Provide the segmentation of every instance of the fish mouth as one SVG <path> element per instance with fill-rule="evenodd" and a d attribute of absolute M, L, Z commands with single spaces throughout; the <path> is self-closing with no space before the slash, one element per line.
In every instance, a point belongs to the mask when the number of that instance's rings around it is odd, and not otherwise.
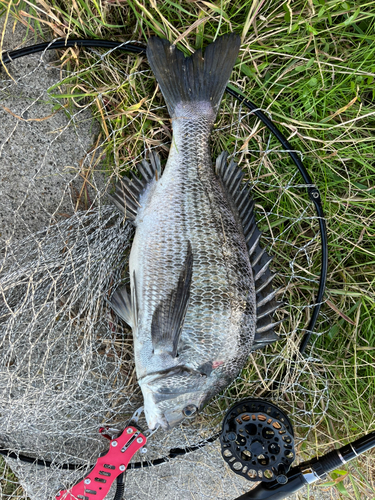
<path fill-rule="evenodd" d="M 140 378 L 138 382 L 142 390 L 144 400 L 145 416 L 150 429 L 154 429 L 159 425 L 165 430 L 169 430 L 183 421 L 187 417 L 182 413 L 183 408 L 191 402 L 200 409 L 204 398 L 201 394 L 203 388 L 201 384 L 206 382 L 201 377 L 197 378 L 196 376 L 198 372 L 185 367 L 180 366 L 152 373 Z M 191 384 L 184 384 L 175 386 L 163 383 L 164 380 L 173 376 L 191 377 Z"/>
<path fill-rule="evenodd" d="M 165 431 L 171 430 L 171 428 L 179 423 L 177 420 L 177 414 L 176 410 L 172 410 L 164 409 L 159 408 L 157 402 L 158 399 L 157 394 L 154 393 L 148 384 L 144 384 L 141 386 L 144 399 L 144 411 L 146 419 L 149 429 L 153 430 L 160 426 Z M 175 418 L 172 419 L 168 417 L 171 412 L 176 414 Z M 143 377 L 146 379 L 147 377 Z"/>
<path fill-rule="evenodd" d="M 180 409 L 171 408 L 160 411 L 156 413 L 149 413 L 145 408 L 145 414 L 148 425 L 151 430 L 153 430 L 160 426 L 163 430 L 168 431 L 175 427 L 187 418 L 182 412 Z"/>

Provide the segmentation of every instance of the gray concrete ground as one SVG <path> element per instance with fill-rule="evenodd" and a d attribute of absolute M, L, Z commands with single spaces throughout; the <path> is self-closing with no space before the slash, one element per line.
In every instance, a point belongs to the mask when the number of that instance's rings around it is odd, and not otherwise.
<path fill-rule="evenodd" d="M 0 146 L 1 176 L 0 192 L 1 200 L 0 221 L 2 241 L 18 240 L 61 218 L 62 214 L 71 214 L 73 210 L 74 186 L 71 182 L 76 178 L 79 163 L 85 156 L 97 133 L 88 111 L 83 110 L 79 118 L 74 120 L 74 127 L 66 114 L 59 112 L 47 120 L 43 119 L 54 112 L 45 90 L 59 80 L 59 71 L 40 63 L 40 54 L 15 60 L 9 69 L 17 84 L 11 83 L 3 68 L 0 76 L 4 79 L 0 85 L 1 98 L 0 121 Z M 4 41 L 4 50 L 16 47 L 21 43 L 24 30 L 20 26 L 13 35 L 9 26 Z M 57 56 L 52 52 L 45 55 L 43 61 L 50 61 Z"/>
<path fill-rule="evenodd" d="M 34 100 L 45 95 L 45 90 L 59 79 L 58 71 L 45 68 L 44 64 L 38 67 L 39 55 L 21 59 L 12 64 L 11 73 L 18 81 L 18 87 L 8 87 L 1 79 L 8 79 L 3 71 L 0 80 L 0 162 L 0 239 L 2 243 L 15 242 L 74 212 L 75 202 L 71 182 L 75 179 L 80 161 L 94 142 L 97 129 L 92 124 L 88 111 L 84 111 L 72 127 L 66 114 L 60 113 L 45 121 L 22 121 L 15 114 L 27 120 L 50 115 L 53 111 L 51 103 L 33 105 Z M 167 464 L 142 471 L 130 471 L 127 476 L 125 498 L 144 500 L 148 499 L 167 500 L 234 499 L 249 489 L 251 484 L 231 473 L 221 458 L 219 447 L 217 443 Z M 53 497 L 62 482 L 63 475 L 58 476 L 54 470 L 32 466 L 19 462 L 9 461 L 31 500 L 38 500 Z M 336 492 L 319 487 L 289 498 L 297 499 L 324 500 L 337 499 Z M 7 29 L 4 49 L 16 48 L 22 41 L 25 31 L 23 27 L 18 25 L 14 33 Z M 39 489 L 41 483 L 48 484 L 48 491 Z M 47 57 L 53 59 L 54 53 Z"/>

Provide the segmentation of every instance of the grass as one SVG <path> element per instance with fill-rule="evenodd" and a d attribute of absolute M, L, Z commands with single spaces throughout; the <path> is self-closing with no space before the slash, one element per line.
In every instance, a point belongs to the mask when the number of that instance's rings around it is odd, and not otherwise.
<path fill-rule="evenodd" d="M 303 152 L 305 164 L 321 192 L 329 232 L 329 266 L 326 295 L 314 348 L 320 356 L 329 379 L 330 397 L 328 413 L 316 427 L 300 451 L 303 457 L 323 452 L 333 445 L 337 446 L 375 429 L 374 407 L 375 403 L 375 228 L 373 224 L 375 208 L 375 2 L 317 0 L 273 2 L 269 0 L 199 1 L 118 0 L 114 1 L 54 0 L 41 2 L 0 0 L 0 13 L 11 23 L 21 23 L 27 26 L 27 41 L 57 36 L 106 38 L 119 41 L 136 40 L 145 43 L 150 35 L 166 36 L 170 41 L 179 40 L 178 45 L 185 52 L 205 46 L 220 34 L 233 31 L 242 36 L 242 48 L 231 78 L 232 82 L 264 110 L 268 110 L 289 138 L 293 148 Z M 91 69 L 65 81 L 67 88 L 81 85 L 74 102 L 83 104 L 89 91 L 93 104 L 93 113 L 101 124 L 107 174 L 125 164 L 133 165 L 146 146 L 157 147 L 166 159 L 170 137 L 170 123 L 165 109 L 156 109 L 164 103 L 150 72 L 144 58 L 112 53 L 107 59 L 107 68 L 97 63 L 97 55 L 88 52 L 69 50 L 60 53 L 65 68 Z M 238 105 L 231 99 L 225 98 L 214 134 L 214 156 L 223 149 L 241 151 L 238 157 L 249 178 L 256 182 L 256 199 L 261 222 L 273 247 L 283 286 L 287 285 L 282 272 L 292 259 L 292 245 L 279 243 L 284 238 L 299 248 L 311 239 L 311 226 L 303 221 L 290 224 L 291 214 L 300 212 L 306 206 L 304 191 L 297 188 L 280 197 L 277 185 L 285 185 L 294 173 L 294 167 L 283 153 L 275 153 L 259 168 L 259 155 L 245 151 L 267 143 L 268 134 L 257 121 L 249 121 L 236 128 Z M 346 477 L 339 473 L 325 487 L 333 487 L 342 498 L 375 498 L 375 454 L 371 451 L 350 467 Z M 309 311 L 301 306 L 311 303 L 316 286 L 302 278 L 285 292 L 288 303 L 301 308 L 299 315 L 284 326 L 285 332 L 293 331 L 295 340 L 308 319 Z M 308 271 L 315 280 L 319 269 L 319 240 L 309 250 L 313 261 Z M 242 374 L 246 384 L 254 375 L 249 368 Z M 281 342 L 270 353 L 281 353 L 286 344 Z M 304 267 L 302 256 L 295 260 L 296 270 Z M 73 99 L 60 96 L 61 103 L 69 105 Z M 261 364 L 263 354 L 258 354 L 255 359 Z M 273 140 L 269 146 L 277 149 L 278 145 Z"/>

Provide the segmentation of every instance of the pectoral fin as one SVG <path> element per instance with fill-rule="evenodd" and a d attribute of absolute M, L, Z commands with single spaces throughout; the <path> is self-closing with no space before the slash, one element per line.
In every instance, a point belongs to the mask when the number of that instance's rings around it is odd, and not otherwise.
<path fill-rule="evenodd" d="M 152 341 L 155 354 L 170 354 L 174 359 L 177 355 L 177 349 L 189 301 L 193 264 L 193 256 L 190 242 L 188 242 L 187 254 L 177 285 L 157 307 L 153 315 L 151 330 Z"/>

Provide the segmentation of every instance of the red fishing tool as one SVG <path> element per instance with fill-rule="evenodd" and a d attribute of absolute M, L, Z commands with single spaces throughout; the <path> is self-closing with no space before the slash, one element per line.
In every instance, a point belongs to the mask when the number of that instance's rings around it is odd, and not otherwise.
<path fill-rule="evenodd" d="M 146 451 L 144 447 L 147 442 L 147 437 L 150 437 L 157 429 L 153 431 L 148 430 L 143 432 L 136 426 L 143 407 L 135 412 L 129 424 L 122 432 L 107 426 L 99 429 L 100 434 L 109 440 L 110 444 L 108 452 L 104 455 L 99 457 L 93 469 L 78 483 L 68 490 L 62 490 L 55 496 L 56 500 L 103 500 L 108 493 L 113 483 L 119 476 L 125 472 L 131 459 L 138 450 Z"/>

